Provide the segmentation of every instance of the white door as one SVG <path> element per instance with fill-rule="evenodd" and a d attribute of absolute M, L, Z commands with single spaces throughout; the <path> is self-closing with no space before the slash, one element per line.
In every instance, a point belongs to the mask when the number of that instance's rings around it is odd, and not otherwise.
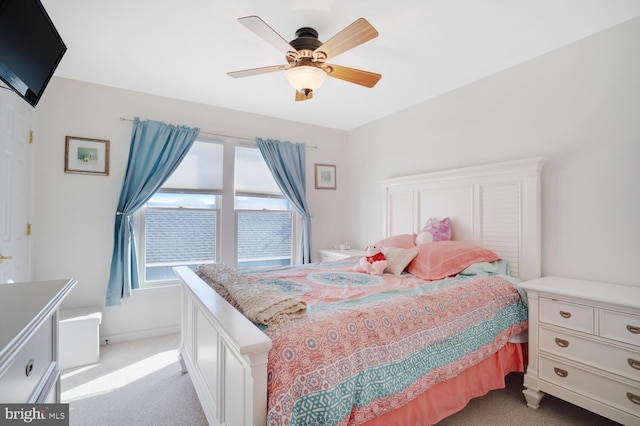
<path fill-rule="evenodd" d="M 30 174 L 29 139 L 31 127 L 32 109 L 25 102 L 14 93 L 4 88 L 0 88 L 0 256 L 0 283 L 29 281 L 31 277 L 29 255 L 29 246 L 27 232 L 29 213 L 29 180 Z"/>

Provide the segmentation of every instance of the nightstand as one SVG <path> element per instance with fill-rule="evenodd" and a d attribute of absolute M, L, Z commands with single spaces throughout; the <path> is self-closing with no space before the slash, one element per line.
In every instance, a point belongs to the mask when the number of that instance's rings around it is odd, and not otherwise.
<path fill-rule="evenodd" d="M 322 262 L 332 261 L 344 259 L 355 256 L 360 257 L 365 256 L 365 251 L 361 250 L 351 249 L 347 250 L 333 249 L 324 249 L 320 251 L 320 256 Z"/>
<path fill-rule="evenodd" d="M 524 380 L 524 393 L 529 407 L 537 409 L 543 396 L 547 393 L 626 425 L 640 425 L 640 287 L 619 285 L 556 277 L 546 277 L 519 284 L 527 293 L 529 304 L 529 363 Z"/>

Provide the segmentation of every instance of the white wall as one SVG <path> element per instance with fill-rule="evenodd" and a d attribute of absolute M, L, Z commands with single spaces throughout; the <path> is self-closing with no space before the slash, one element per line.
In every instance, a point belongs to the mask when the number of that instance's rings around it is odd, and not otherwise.
<path fill-rule="evenodd" d="M 353 244 L 361 246 L 379 238 L 382 232 L 381 195 L 375 181 L 392 177 L 484 163 L 537 156 L 546 158 L 542 173 L 543 274 L 565 276 L 640 285 L 635 268 L 640 256 L 640 18 L 621 25 L 411 108 L 349 132 L 348 195 L 348 237 Z"/>
<path fill-rule="evenodd" d="M 176 330 L 179 323 L 179 287 L 138 290 L 119 307 L 103 308 L 113 246 L 114 216 L 127 161 L 132 123 L 120 121 L 119 117 L 148 119 L 199 128 L 203 131 L 243 138 L 266 137 L 315 145 L 320 149 L 307 149 L 307 196 L 312 215 L 312 242 L 315 257 L 320 248 L 334 245 L 344 240 L 347 230 L 342 217 L 346 208 L 346 149 L 347 136 L 345 132 L 250 114 L 69 80 L 54 77 L 36 110 L 38 118 L 35 140 L 35 203 L 33 211 L 34 279 L 39 280 L 72 277 L 78 279 L 78 284 L 62 308 L 97 306 L 104 309 L 101 336 L 115 340 Z M 64 173 L 65 135 L 110 140 L 110 172 L 108 177 Z M 314 190 L 313 163 L 337 164 L 337 191 Z"/>

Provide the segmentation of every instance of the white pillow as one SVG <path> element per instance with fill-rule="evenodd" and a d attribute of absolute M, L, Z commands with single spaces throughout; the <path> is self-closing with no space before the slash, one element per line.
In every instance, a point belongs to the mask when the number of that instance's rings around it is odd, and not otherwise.
<path fill-rule="evenodd" d="M 418 250 L 389 247 L 387 248 L 383 248 L 382 251 L 387 260 L 387 266 L 384 271 L 396 275 L 400 275 L 412 260 L 417 256 Z"/>

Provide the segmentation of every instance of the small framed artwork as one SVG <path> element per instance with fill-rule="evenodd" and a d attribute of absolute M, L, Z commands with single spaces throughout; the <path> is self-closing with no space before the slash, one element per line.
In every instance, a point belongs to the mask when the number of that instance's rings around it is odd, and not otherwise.
<path fill-rule="evenodd" d="M 65 173 L 101 175 L 109 175 L 109 141 L 105 140 L 84 138 L 72 136 L 66 136 L 65 141 Z"/>
<path fill-rule="evenodd" d="M 319 164 L 315 164 L 315 189 L 336 189 L 336 165 Z"/>

